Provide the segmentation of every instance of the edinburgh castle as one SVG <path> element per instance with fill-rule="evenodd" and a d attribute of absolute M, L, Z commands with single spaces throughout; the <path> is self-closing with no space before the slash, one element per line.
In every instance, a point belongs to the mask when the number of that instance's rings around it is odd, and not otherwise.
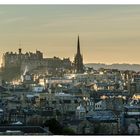
<path fill-rule="evenodd" d="M 7 53 L 3 54 L 2 63 L 2 70 L 4 77 L 7 77 L 6 80 L 9 79 L 9 80 L 24 73 L 25 69 L 31 73 L 37 71 L 37 72 L 40 71 L 41 73 L 42 69 L 44 74 L 44 71 L 49 74 L 53 74 L 61 70 L 62 71 L 66 70 L 64 71 L 71 70 L 72 68 L 72 63 L 69 58 L 65 58 L 61 59 L 57 57 L 49 58 L 43 58 L 43 53 L 39 51 L 36 50 L 36 53 L 28 52 L 27 52 L 24 54 L 23 54 L 21 49 L 19 49 L 18 54 L 16 51 L 15 53 L 11 52 L 5 52 Z M 13 73 L 12 76 L 5 76 L 9 74 L 9 73 Z"/>
<path fill-rule="evenodd" d="M 11 80 L 14 78 L 19 78 L 26 70 L 26 72 L 28 71 L 31 75 L 31 73 L 36 74 L 36 73 L 40 74 L 45 73 L 46 75 L 61 76 L 64 74 L 69 73 L 82 73 L 84 72 L 83 65 L 83 59 L 81 54 L 80 53 L 80 44 L 79 37 L 78 35 L 77 48 L 77 52 L 74 59 L 74 62 L 71 62 L 69 58 L 64 58 L 62 59 L 58 57 L 49 58 L 45 58 L 43 57 L 43 53 L 37 50 L 36 51 L 35 53 L 31 52 L 22 53 L 22 49 L 20 47 L 18 51 L 19 52 L 5 52 L 7 53 L 3 54 L 2 61 L 2 75 L 3 79 L 7 80 Z"/>

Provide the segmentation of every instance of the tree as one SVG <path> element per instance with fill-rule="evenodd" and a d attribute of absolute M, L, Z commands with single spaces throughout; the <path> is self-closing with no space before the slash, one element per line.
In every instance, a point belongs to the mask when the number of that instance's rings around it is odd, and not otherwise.
<path fill-rule="evenodd" d="M 75 132 L 70 128 L 67 127 L 63 128 L 63 135 L 75 135 Z"/>
<path fill-rule="evenodd" d="M 47 120 L 44 124 L 45 127 L 49 127 L 49 131 L 53 133 L 55 135 L 62 135 L 63 131 L 63 127 L 57 120 L 53 118 L 54 119 Z"/>

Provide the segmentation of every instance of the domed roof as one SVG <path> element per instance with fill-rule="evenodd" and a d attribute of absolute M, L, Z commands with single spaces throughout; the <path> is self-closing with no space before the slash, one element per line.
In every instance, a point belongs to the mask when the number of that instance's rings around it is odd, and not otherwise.
<path fill-rule="evenodd" d="M 86 112 L 85 108 L 80 104 L 81 105 L 77 107 L 76 111 L 81 112 Z"/>

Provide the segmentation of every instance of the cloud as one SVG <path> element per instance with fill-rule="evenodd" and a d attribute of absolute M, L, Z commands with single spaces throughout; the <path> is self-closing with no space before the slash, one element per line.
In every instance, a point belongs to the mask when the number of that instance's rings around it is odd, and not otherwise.
<path fill-rule="evenodd" d="M 25 20 L 25 17 L 13 17 L 11 18 L 5 19 L 0 23 L 6 24 L 13 23 Z"/>

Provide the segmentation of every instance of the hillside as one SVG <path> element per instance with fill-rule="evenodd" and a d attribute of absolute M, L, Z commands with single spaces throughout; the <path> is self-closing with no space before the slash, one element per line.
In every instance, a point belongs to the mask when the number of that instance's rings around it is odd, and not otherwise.
<path fill-rule="evenodd" d="M 84 65 L 87 67 L 92 67 L 96 70 L 100 68 L 116 69 L 123 70 L 132 70 L 137 72 L 140 71 L 140 65 L 138 64 L 113 64 L 109 65 L 101 63 L 89 63 Z"/>

